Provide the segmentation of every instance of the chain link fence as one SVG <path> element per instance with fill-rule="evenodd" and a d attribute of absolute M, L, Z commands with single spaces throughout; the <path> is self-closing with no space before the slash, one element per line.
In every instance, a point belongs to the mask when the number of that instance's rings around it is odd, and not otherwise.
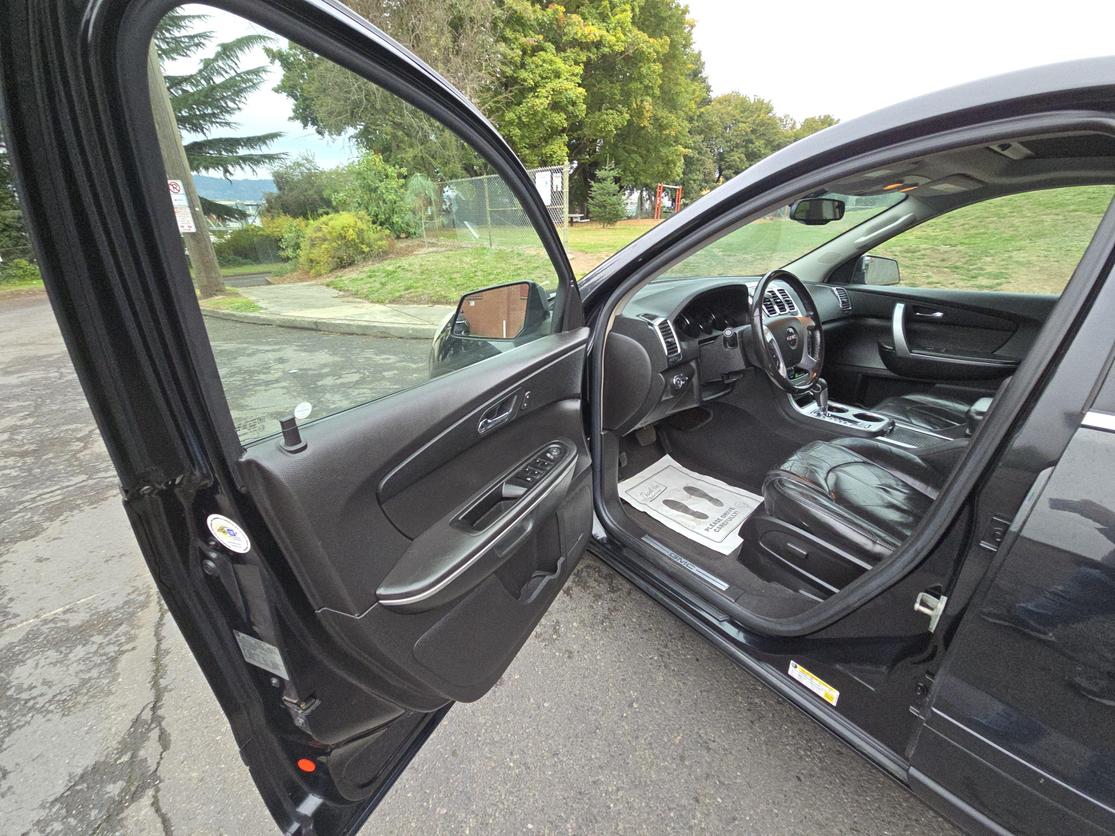
<path fill-rule="evenodd" d="M 499 174 L 445 181 L 435 185 L 440 211 L 429 211 L 423 225 L 423 237 L 449 239 L 462 243 L 491 247 L 519 245 L 535 241 L 536 237 L 525 211 L 505 180 Z M 530 178 L 546 205 L 549 216 L 567 244 L 569 221 L 569 164 L 528 170 Z"/>

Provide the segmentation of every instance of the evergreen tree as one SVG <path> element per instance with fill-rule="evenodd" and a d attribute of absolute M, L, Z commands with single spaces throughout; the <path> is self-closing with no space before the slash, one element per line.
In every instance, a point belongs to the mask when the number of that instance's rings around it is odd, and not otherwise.
<path fill-rule="evenodd" d="M 619 172 L 611 162 L 597 170 L 595 179 L 590 184 L 587 206 L 590 218 L 606 226 L 611 226 L 626 216 L 626 203 L 624 195 L 617 180 Z"/>
<path fill-rule="evenodd" d="M 284 159 L 285 154 L 262 151 L 282 134 L 277 132 L 246 136 L 235 136 L 218 133 L 237 127 L 236 115 L 248 97 L 263 84 L 269 71 L 268 65 L 240 70 L 240 61 L 250 50 L 271 43 L 271 38 L 253 33 L 217 45 L 212 54 L 201 59 L 196 70 L 188 75 L 163 74 L 179 127 L 183 134 L 200 137 L 183 143 L 193 173 L 219 172 L 228 179 L 234 171 L 246 169 L 256 172 Z M 177 10 L 169 13 L 162 20 L 155 34 L 156 47 L 163 63 L 194 56 L 209 48 L 214 32 L 198 29 L 206 17 Z M 206 213 L 219 218 L 232 218 L 244 216 L 240 211 L 201 197 L 202 207 Z"/>

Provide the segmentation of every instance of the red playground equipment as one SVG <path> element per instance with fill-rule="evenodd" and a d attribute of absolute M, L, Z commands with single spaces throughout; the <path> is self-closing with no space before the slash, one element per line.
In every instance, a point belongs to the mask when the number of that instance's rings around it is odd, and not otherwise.
<path fill-rule="evenodd" d="M 659 183 L 656 188 L 653 219 L 658 220 L 662 219 L 662 211 L 665 193 L 667 190 L 672 191 L 671 200 L 672 208 L 675 213 L 679 209 L 683 192 L 683 186 Z"/>

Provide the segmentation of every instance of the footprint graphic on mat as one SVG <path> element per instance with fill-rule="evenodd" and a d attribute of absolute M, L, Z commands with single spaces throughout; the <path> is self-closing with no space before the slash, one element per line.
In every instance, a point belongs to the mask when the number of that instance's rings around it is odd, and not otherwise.
<path fill-rule="evenodd" d="M 689 485 L 684 485 L 683 490 L 688 494 L 696 498 L 705 500 L 716 507 L 724 507 L 723 501 L 711 495 L 698 487 Z"/>
<path fill-rule="evenodd" d="M 690 516 L 698 520 L 708 520 L 708 515 L 693 509 L 684 503 L 670 498 L 663 500 L 663 504 L 670 509 Z"/>

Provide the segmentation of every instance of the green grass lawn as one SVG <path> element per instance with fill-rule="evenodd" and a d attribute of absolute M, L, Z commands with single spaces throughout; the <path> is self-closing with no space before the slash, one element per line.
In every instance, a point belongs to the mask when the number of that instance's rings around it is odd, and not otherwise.
<path fill-rule="evenodd" d="M 236 276 L 260 274 L 269 274 L 289 271 L 290 265 L 286 262 L 278 262 L 257 264 L 248 264 L 225 267 L 221 266 L 221 272 L 222 276 Z"/>
<path fill-rule="evenodd" d="M 251 313 L 261 311 L 257 303 L 230 288 L 223 293 L 215 296 L 199 300 L 202 308 L 214 310 Z"/>
<path fill-rule="evenodd" d="M 1089 186 L 1039 191 L 1013 195 L 966 207 L 926 222 L 879 246 L 873 253 L 897 259 L 901 269 L 901 284 L 916 287 L 935 287 L 1059 294 L 1071 276 L 1115 192 L 1112 186 Z"/>
<path fill-rule="evenodd" d="M 540 251 L 511 248 L 459 247 L 386 259 L 371 265 L 366 270 L 328 281 L 328 286 L 372 302 L 410 304 L 454 304 L 465 293 L 487 286 L 532 279 L 550 290 L 555 281 L 550 260 Z"/>
<path fill-rule="evenodd" d="M 21 293 L 45 289 L 41 279 L 28 279 L 26 280 L 6 281 L 0 282 L 0 297 L 7 295 L 16 295 Z"/>

